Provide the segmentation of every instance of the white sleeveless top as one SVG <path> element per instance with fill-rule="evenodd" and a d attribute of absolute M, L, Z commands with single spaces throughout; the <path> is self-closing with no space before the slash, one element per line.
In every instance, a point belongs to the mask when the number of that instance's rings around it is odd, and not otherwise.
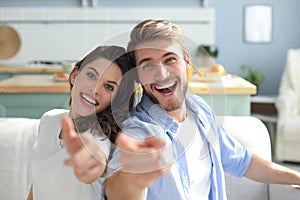
<path fill-rule="evenodd" d="M 102 199 L 102 178 L 99 179 L 91 184 L 86 184 L 78 180 L 74 174 L 73 167 L 65 166 L 63 161 L 70 157 L 66 150 L 62 145 L 59 136 L 61 129 L 60 121 L 62 117 L 68 115 L 69 111 L 61 109 L 56 109 L 46 112 L 41 119 L 39 129 L 39 133 L 37 141 L 37 147 L 36 156 L 33 165 L 33 200 L 60 200 L 66 200 L 98 200 Z M 101 144 L 99 144 L 107 159 L 109 154 L 111 145 L 108 139 L 101 141 L 100 138 L 94 138 Z"/>

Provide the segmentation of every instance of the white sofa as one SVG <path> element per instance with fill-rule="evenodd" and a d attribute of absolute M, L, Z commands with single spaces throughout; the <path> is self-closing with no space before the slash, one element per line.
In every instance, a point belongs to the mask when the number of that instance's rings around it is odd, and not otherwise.
<path fill-rule="evenodd" d="M 35 140 L 37 135 L 39 119 L 13 118 L 0 118 L 0 150 L 1 154 L 0 159 L 0 200 L 19 200 L 26 199 L 32 179 L 31 176 L 31 165 L 34 154 L 35 146 Z M 230 175 L 226 174 L 226 184 L 228 200 L 269 200 L 280 200 L 285 199 L 294 200 L 300 200 L 300 190 L 294 188 L 290 186 L 272 185 L 255 182 L 244 178 L 237 178 Z M 267 129 L 261 121 L 253 117 L 219 117 L 218 119 L 231 133 L 233 137 L 234 137 L 244 145 L 250 148 L 259 155 L 267 159 L 271 160 L 271 152 L 270 141 Z"/>
<path fill-rule="evenodd" d="M 0 200 L 22 200 L 27 198 L 28 193 L 32 180 L 32 176 L 31 165 L 34 154 L 34 145 L 38 130 L 39 119 L 15 118 L 0 118 L 0 164 Z"/>
<path fill-rule="evenodd" d="M 283 73 L 281 79 L 279 90 L 279 94 L 275 103 L 278 113 L 277 129 L 276 142 L 276 151 L 275 155 L 277 160 L 282 161 L 287 161 L 300 162 L 300 131 L 299 133 L 300 125 L 300 84 L 299 80 L 300 76 L 300 48 L 298 49 L 289 49 L 287 53 L 286 65 Z"/>

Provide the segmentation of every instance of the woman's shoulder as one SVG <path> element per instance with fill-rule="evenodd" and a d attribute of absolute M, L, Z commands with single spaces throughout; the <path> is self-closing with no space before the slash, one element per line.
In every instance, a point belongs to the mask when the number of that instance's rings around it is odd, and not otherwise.
<path fill-rule="evenodd" d="M 65 109 L 54 109 L 50 110 L 44 113 L 42 117 L 42 118 L 45 117 L 54 117 L 62 115 L 67 115 L 69 114 L 69 110 Z"/>
<path fill-rule="evenodd" d="M 40 123 L 40 127 L 43 127 L 45 124 L 48 128 L 50 125 L 50 127 L 58 123 L 60 123 L 60 119 L 64 116 L 67 116 L 69 114 L 69 110 L 63 109 L 53 109 L 44 113 L 41 118 Z"/>

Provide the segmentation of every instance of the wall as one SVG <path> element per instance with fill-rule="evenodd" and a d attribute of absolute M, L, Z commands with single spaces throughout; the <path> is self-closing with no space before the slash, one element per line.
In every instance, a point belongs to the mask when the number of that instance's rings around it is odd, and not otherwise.
<path fill-rule="evenodd" d="M 214 19 L 215 15 L 214 9 L 188 8 L 157 8 L 154 13 L 152 9 L 142 8 L 79 8 L 0 8 L 0 21 L 13 27 L 18 33 L 21 39 L 21 47 L 18 53 L 14 57 L 0 60 L 4 64 L 25 64 L 33 60 L 53 60 L 57 61 L 70 60 L 79 60 L 88 52 L 100 44 L 103 45 L 111 44 L 126 47 L 129 40 L 129 36 L 130 32 L 135 25 L 141 21 L 151 18 L 160 19 L 167 19 L 181 26 L 187 38 L 188 49 L 190 50 L 192 61 L 194 60 L 196 49 L 199 44 L 215 44 L 215 37 L 214 33 L 215 23 Z"/>
<path fill-rule="evenodd" d="M 300 14 L 299 10 L 300 6 L 300 0 L 287 0 L 283 1 L 269 0 L 258 0 L 254 1 L 244 0 L 230 0 L 224 1 L 214 0 L 210 0 L 208 4 L 216 9 L 216 42 L 221 51 L 218 61 L 224 64 L 230 73 L 240 73 L 239 69 L 239 65 L 246 64 L 260 70 L 265 75 L 266 79 L 259 89 L 259 93 L 264 94 L 277 94 L 281 75 L 285 65 L 286 53 L 289 48 L 300 48 L 300 28 L 299 24 Z M 249 44 L 243 42 L 243 10 L 244 6 L 249 4 L 265 4 L 272 5 L 273 9 L 273 41 L 269 44 Z"/>
<path fill-rule="evenodd" d="M 223 64 L 229 73 L 236 74 L 241 74 L 238 67 L 243 63 L 261 71 L 266 76 L 266 80 L 261 86 L 259 90 L 259 94 L 276 94 L 278 90 L 278 86 L 280 81 L 280 77 L 284 67 L 287 49 L 292 48 L 300 48 L 300 28 L 299 24 L 300 14 L 299 10 L 300 4 L 300 0 L 285 0 L 283 1 L 275 0 L 208 0 L 208 7 L 214 7 L 216 11 L 216 31 L 215 39 L 216 43 L 220 49 L 220 54 L 216 61 Z M 273 9 L 273 41 L 269 44 L 247 44 L 243 42 L 243 10 L 244 6 L 249 4 L 265 4 L 272 5 Z M 129 0 L 125 1 L 119 0 L 98 0 L 98 6 L 113 7 L 128 7 L 132 6 L 141 7 L 147 6 L 154 7 L 200 7 L 200 0 L 143 0 L 145 1 Z M 14 1 L 22 5 L 22 0 L 1 0 L 0 6 L 15 6 L 18 4 L 12 5 Z M 80 5 L 79 0 L 69 1 L 69 6 L 76 6 Z M 27 1 L 29 6 L 37 5 L 36 1 Z M 51 6 L 50 0 L 43 0 L 44 5 Z M 64 7 L 68 1 L 64 0 Z M 38 6 L 41 4 L 41 0 Z"/>

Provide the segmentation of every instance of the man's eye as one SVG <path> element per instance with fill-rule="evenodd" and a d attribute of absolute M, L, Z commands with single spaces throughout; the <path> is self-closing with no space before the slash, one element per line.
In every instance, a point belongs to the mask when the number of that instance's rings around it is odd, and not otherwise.
<path fill-rule="evenodd" d="M 176 60 L 176 58 L 174 57 L 170 57 L 166 59 L 166 62 L 175 62 Z"/>
<path fill-rule="evenodd" d="M 87 75 L 88 77 L 94 80 L 96 79 L 96 76 L 92 73 L 88 72 Z"/>
<path fill-rule="evenodd" d="M 143 67 L 143 69 L 150 68 L 156 67 L 155 66 L 155 64 L 147 63 L 149 64 L 144 64 Z"/>

